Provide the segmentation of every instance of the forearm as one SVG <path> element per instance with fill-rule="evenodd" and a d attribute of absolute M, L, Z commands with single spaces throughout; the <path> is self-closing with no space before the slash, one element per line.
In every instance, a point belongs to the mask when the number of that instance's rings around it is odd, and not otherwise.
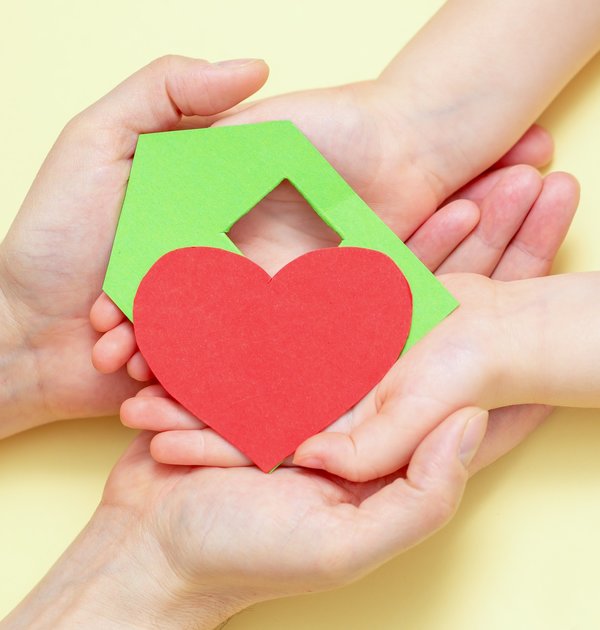
<path fill-rule="evenodd" d="M 527 403 L 534 402 L 560 406 L 600 407 L 600 272 L 552 276 L 548 278 L 528 280 L 507 284 L 502 291 L 503 300 L 501 321 L 499 322 L 501 338 L 505 339 L 504 373 L 501 404 Z"/>
<path fill-rule="evenodd" d="M 410 121 L 430 145 L 439 147 L 439 157 L 432 151 L 432 169 L 447 181 L 448 188 L 452 190 L 469 180 L 495 161 L 517 140 L 566 84 L 600 47 L 600 4 L 595 0 L 502 0 L 450 0 L 396 57 L 381 75 L 380 81 L 403 102 L 409 97 L 412 102 Z"/>
<path fill-rule="evenodd" d="M 1 630 L 56 630 L 78 628 L 105 630 L 133 628 L 187 629 L 202 630 L 213 629 L 241 608 L 219 595 L 193 590 L 175 575 L 151 538 L 145 538 L 136 519 L 124 518 L 117 508 L 100 508 L 86 528 L 31 593 L 0 625 Z"/>

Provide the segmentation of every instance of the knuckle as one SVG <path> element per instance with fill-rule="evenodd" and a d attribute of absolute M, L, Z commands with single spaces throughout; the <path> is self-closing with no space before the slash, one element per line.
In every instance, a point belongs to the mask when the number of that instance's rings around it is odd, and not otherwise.
<path fill-rule="evenodd" d="M 441 528 L 453 517 L 457 510 L 460 502 L 460 496 L 455 493 L 448 490 L 440 489 L 430 493 L 427 500 L 426 519 L 426 526 L 428 530 L 432 532 Z"/>
<path fill-rule="evenodd" d="M 69 139 L 76 138 L 80 139 L 86 137 L 89 133 L 90 130 L 89 113 L 90 108 L 86 108 L 72 117 L 65 125 L 60 135 L 60 137 Z"/>
<path fill-rule="evenodd" d="M 166 54 L 152 60 L 148 65 L 148 67 L 156 71 L 163 71 L 167 70 L 181 58 L 177 55 L 171 54 Z"/>

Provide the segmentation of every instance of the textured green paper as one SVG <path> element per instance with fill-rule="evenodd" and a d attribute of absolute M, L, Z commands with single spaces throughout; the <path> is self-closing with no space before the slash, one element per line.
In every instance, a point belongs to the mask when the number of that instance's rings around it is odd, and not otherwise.
<path fill-rule="evenodd" d="M 135 294 L 144 275 L 161 256 L 175 249 L 193 246 L 210 246 L 242 254 L 227 236 L 230 227 L 285 179 L 289 180 L 307 200 L 316 212 L 341 238 L 341 246 L 363 247 L 380 251 L 394 260 L 409 281 L 413 297 L 413 321 L 405 351 L 457 307 L 457 302 L 429 271 L 361 199 L 310 142 L 290 121 L 276 121 L 249 125 L 146 134 L 139 138 L 103 289 L 131 320 Z"/>

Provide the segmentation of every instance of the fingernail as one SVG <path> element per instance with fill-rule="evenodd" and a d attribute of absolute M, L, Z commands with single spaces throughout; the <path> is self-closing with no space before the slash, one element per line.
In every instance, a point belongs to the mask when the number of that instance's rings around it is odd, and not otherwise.
<path fill-rule="evenodd" d="M 488 411 L 480 411 L 469 419 L 465 426 L 460 444 L 458 456 L 463 465 L 467 467 L 471 462 L 475 456 L 481 444 L 486 432 L 487 427 Z"/>
<path fill-rule="evenodd" d="M 263 60 L 251 58 L 247 58 L 245 59 L 238 59 L 218 61 L 211 64 L 214 66 L 220 67 L 237 68 L 247 66 L 258 62 Z"/>

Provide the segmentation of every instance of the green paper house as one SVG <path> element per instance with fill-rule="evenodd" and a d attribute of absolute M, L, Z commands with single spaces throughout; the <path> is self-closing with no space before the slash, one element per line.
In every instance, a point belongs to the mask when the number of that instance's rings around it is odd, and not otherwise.
<path fill-rule="evenodd" d="M 249 125 L 146 134 L 139 137 L 103 289 L 131 320 L 135 294 L 144 275 L 161 256 L 175 249 L 194 246 L 210 246 L 242 254 L 226 234 L 232 226 L 284 180 L 289 180 L 306 199 L 315 211 L 341 238 L 340 246 L 362 247 L 380 251 L 394 260 L 409 282 L 413 296 L 413 321 L 405 351 L 434 327 L 457 306 L 457 302 L 429 271 L 361 199 L 301 132 L 289 121 L 276 121 Z"/>

